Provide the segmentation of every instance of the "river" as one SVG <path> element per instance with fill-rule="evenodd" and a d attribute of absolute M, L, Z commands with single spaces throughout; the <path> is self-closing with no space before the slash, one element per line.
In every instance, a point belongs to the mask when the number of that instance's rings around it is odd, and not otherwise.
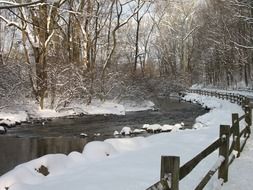
<path fill-rule="evenodd" d="M 40 122 L 22 124 L 22 125 L 8 130 L 7 135 L 0 136 L 0 176 L 17 165 L 28 161 L 32 159 L 37 158 L 46 154 L 57 153 L 62 153 L 67 154 L 73 151 L 77 151 L 81 152 L 85 144 L 94 140 L 103 140 L 109 138 L 114 138 L 113 133 L 115 130 L 119 131 L 126 126 L 135 129 L 141 128 L 145 124 L 174 124 L 184 122 L 186 128 L 191 128 L 194 123 L 196 117 L 207 112 L 201 106 L 184 102 L 180 102 L 176 99 L 160 98 L 155 100 L 155 104 L 160 109 L 157 111 L 151 111 L 130 112 L 123 116 L 109 115 L 94 115 L 78 117 L 55 118 L 51 120 Z M 89 136 L 85 138 L 79 137 L 82 132 Z M 150 134 L 142 134 L 146 136 Z"/>

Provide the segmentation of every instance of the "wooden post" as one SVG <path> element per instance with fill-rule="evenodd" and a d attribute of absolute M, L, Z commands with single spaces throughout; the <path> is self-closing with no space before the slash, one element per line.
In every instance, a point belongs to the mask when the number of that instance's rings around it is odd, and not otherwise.
<path fill-rule="evenodd" d="M 245 105 L 245 121 L 247 124 L 246 128 L 247 126 L 247 133 L 250 134 L 251 134 L 251 130 L 252 120 L 252 111 L 249 105 Z"/>
<path fill-rule="evenodd" d="M 241 104 L 244 109 L 247 103 L 246 102 L 246 97 L 242 96 L 242 104 Z"/>
<path fill-rule="evenodd" d="M 224 161 L 220 167 L 218 173 L 218 179 L 222 178 L 225 181 L 223 182 L 227 182 L 228 180 L 228 169 L 229 163 L 229 142 L 230 130 L 230 126 L 228 125 L 220 125 L 220 137 L 222 141 L 222 143 L 219 149 L 219 156 L 223 156 L 225 160 Z"/>
<path fill-rule="evenodd" d="M 239 100 L 241 106 L 243 101 L 243 100 L 241 96 L 242 95 L 239 95 Z"/>
<path fill-rule="evenodd" d="M 166 190 L 179 190 L 179 178 L 180 162 L 180 158 L 175 156 L 162 156 L 161 159 L 161 173 L 160 177 L 161 181 L 162 181 L 166 180 L 170 182 L 168 182 L 168 189 L 163 189 Z"/>
<path fill-rule="evenodd" d="M 240 132 L 239 121 L 239 117 L 238 113 L 234 113 L 232 114 L 232 118 L 233 134 L 233 139 L 235 142 L 234 150 L 237 151 L 237 158 L 240 157 Z"/>

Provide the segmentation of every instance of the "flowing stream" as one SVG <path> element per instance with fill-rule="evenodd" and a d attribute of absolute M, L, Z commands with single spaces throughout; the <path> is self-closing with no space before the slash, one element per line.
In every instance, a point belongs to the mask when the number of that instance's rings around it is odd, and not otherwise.
<path fill-rule="evenodd" d="M 124 127 L 131 127 L 131 129 L 139 129 L 145 124 L 174 124 L 184 122 L 186 128 L 191 128 L 194 123 L 196 117 L 207 112 L 201 106 L 184 102 L 180 102 L 176 99 L 160 98 L 155 100 L 155 104 L 160 109 L 157 111 L 152 111 L 130 112 L 123 116 L 109 115 L 96 115 L 77 117 L 58 118 L 46 121 L 25 124 L 8 130 L 7 135 L 0 136 L 0 176 L 17 165 L 47 154 L 56 153 L 62 153 L 67 154 L 73 151 L 77 151 L 81 152 L 85 144 L 94 140 L 103 140 L 109 138 L 114 138 L 113 133 L 115 130 L 119 131 Z M 82 132 L 89 136 L 85 138 L 79 137 Z M 147 137 L 148 134 L 141 134 Z"/>

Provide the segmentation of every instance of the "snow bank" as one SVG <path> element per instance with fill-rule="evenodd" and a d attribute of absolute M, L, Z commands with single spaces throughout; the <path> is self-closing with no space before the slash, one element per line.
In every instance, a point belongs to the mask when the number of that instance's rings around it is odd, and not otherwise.
<path fill-rule="evenodd" d="M 50 174 L 46 177 L 52 176 L 56 176 L 64 173 L 73 163 L 71 161 L 74 159 L 71 159 L 67 156 L 63 154 L 50 154 L 52 155 L 47 155 L 37 159 L 31 161 L 20 165 L 14 168 L 12 171 L 7 173 L 0 178 L 0 190 L 6 190 L 3 188 L 8 187 L 10 187 L 15 184 L 21 183 L 30 184 L 35 184 L 39 183 L 44 180 L 45 176 L 42 174 L 38 172 L 38 171 L 41 166 L 45 166 L 48 170 Z"/>
<path fill-rule="evenodd" d="M 94 141 L 87 144 L 84 148 L 82 154 L 78 152 L 72 152 L 67 156 L 63 154 L 50 154 L 20 165 L 16 167 L 12 170 L 4 175 L 0 177 L 0 190 L 5 190 L 5 187 L 11 187 L 10 189 L 19 187 L 20 184 L 24 184 L 29 185 L 43 183 L 46 179 L 63 175 L 68 171 L 70 171 L 74 168 L 80 167 L 79 165 L 87 164 L 86 166 L 92 163 L 105 160 L 107 158 L 115 156 L 120 153 L 125 153 L 131 151 L 135 151 L 142 148 L 147 147 L 147 140 L 143 137 L 137 137 L 135 138 L 109 139 L 105 141 Z M 41 166 L 46 167 L 49 173 L 47 176 L 44 176 L 39 170 Z"/>
<path fill-rule="evenodd" d="M 0 125 L 3 124 L 4 124 L 10 127 L 22 122 L 28 120 L 28 116 L 26 112 L 24 111 L 18 111 L 20 112 L 12 113 L 8 113 L 0 112 Z"/>
<path fill-rule="evenodd" d="M 70 115 L 74 115 L 77 113 L 72 110 L 70 110 L 62 112 L 58 112 L 54 110 L 50 109 L 46 109 L 40 110 L 42 109 L 38 109 L 36 112 L 35 116 L 39 118 L 51 118 L 62 117 Z"/>
<path fill-rule="evenodd" d="M 92 101 L 92 103 L 90 105 L 84 106 L 81 108 L 83 109 L 85 113 L 90 114 L 110 114 L 121 115 L 125 115 L 125 110 L 124 106 L 116 103 L 107 101 L 105 102 L 96 101 Z"/>
<path fill-rule="evenodd" d="M 111 156 L 117 153 L 117 152 L 112 145 L 106 142 L 96 141 L 92 142 L 91 142 L 86 145 L 83 150 L 83 154 L 85 158 L 91 161 L 97 161 L 102 160 L 109 156 Z"/>
<path fill-rule="evenodd" d="M 244 115 L 244 111 L 241 108 L 241 107 L 226 100 L 222 100 L 214 97 L 207 96 L 203 96 L 193 93 L 190 94 L 187 94 L 184 98 L 184 100 L 188 101 L 192 100 L 190 101 L 201 104 L 203 107 L 207 107 L 211 109 L 212 110 L 208 113 L 203 115 L 196 118 L 196 122 L 194 126 L 192 127 L 197 128 L 215 125 L 219 126 L 227 122 L 231 123 L 232 119 L 232 113 L 237 113 L 240 115 L 238 116 Z M 245 126 L 245 122 L 244 121 L 239 123 L 242 125 Z"/>
<path fill-rule="evenodd" d="M 59 110 L 51 109 L 45 109 L 41 110 L 38 105 L 34 102 L 30 102 L 29 104 L 15 107 L 16 108 L 9 108 L 4 112 L 0 112 L 0 120 L 4 120 L 3 122 L 8 124 L 13 125 L 18 122 L 26 121 L 28 119 L 28 115 L 33 118 L 53 118 L 69 116 L 73 115 L 86 114 L 92 115 L 107 114 L 121 115 L 125 115 L 125 112 L 134 111 L 142 111 L 146 110 L 153 109 L 154 103 L 150 101 L 145 100 L 141 102 L 131 101 L 124 101 L 119 103 L 112 101 L 108 101 L 92 100 L 91 104 L 87 105 L 82 102 L 75 102 L 71 103 L 68 107 L 57 109 Z M 29 110 L 27 111 L 17 111 L 19 110 Z M 9 111 L 11 110 L 17 110 L 15 111 Z"/>
<path fill-rule="evenodd" d="M 147 140 L 143 137 L 137 137 L 135 138 L 129 138 L 111 139 L 105 140 L 105 142 L 111 144 L 116 151 L 121 153 L 123 152 L 132 151 L 147 147 L 148 145 L 148 144 Z"/>
<path fill-rule="evenodd" d="M 220 108 L 221 106 L 220 100 L 217 98 L 207 96 L 203 96 L 196 94 L 188 94 L 182 98 L 186 101 L 190 101 L 194 103 L 198 103 L 200 104 L 204 107 L 206 107 L 211 109 L 216 108 Z"/>
<path fill-rule="evenodd" d="M 154 105 L 154 103 L 150 101 L 145 100 L 141 102 L 126 100 L 119 103 L 112 101 L 108 101 L 92 100 L 92 102 L 88 105 L 86 105 L 82 103 L 74 102 L 70 104 L 68 108 L 63 108 L 59 113 L 54 110 L 47 109 L 43 110 L 38 109 L 36 113 L 37 117 L 47 118 L 48 117 L 61 117 L 70 115 L 83 114 L 95 115 L 100 114 L 108 114 L 121 115 L 125 115 L 125 112 L 142 111 L 146 110 L 153 109 Z"/>

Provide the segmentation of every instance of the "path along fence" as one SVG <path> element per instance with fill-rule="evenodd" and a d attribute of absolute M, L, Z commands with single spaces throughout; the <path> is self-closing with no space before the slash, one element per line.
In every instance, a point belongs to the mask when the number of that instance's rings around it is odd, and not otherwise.
<path fill-rule="evenodd" d="M 230 93 L 220 93 L 208 91 L 196 90 L 189 90 L 190 93 L 195 93 L 206 96 L 211 96 L 223 99 L 229 100 L 242 106 L 245 112 L 245 114 L 241 116 L 237 113 L 232 113 L 232 126 L 228 125 L 220 125 L 220 134 L 217 140 L 215 141 L 204 150 L 182 166 L 180 168 L 180 157 L 172 156 L 161 156 L 161 162 L 160 181 L 159 181 L 145 190 L 179 190 L 179 182 L 188 175 L 190 175 L 191 171 L 204 159 L 209 155 L 215 151 L 219 149 L 219 155 L 216 162 L 213 167 L 209 170 L 196 187 L 195 190 L 202 190 L 217 171 L 218 171 L 218 179 L 220 179 L 222 183 L 228 182 L 228 175 L 229 167 L 233 162 L 236 158 L 240 157 L 240 153 L 242 152 L 247 141 L 250 136 L 251 132 L 252 118 L 252 110 L 248 103 L 250 103 L 248 98 L 244 96 Z M 244 120 L 247 126 L 240 126 L 240 121 Z"/>

